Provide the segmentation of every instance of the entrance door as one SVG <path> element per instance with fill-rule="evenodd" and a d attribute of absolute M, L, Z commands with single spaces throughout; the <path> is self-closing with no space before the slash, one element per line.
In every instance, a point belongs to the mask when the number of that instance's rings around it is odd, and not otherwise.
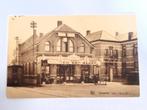
<path fill-rule="evenodd" d="M 75 68 L 74 70 L 75 66 L 73 65 L 59 65 L 59 73 L 58 74 L 60 78 L 63 82 L 72 82 L 73 81 L 74 73 Z"/>
<path fill-rule="evenodd" d="M 111 66 L 109 72 L 110 82 L 114 81 L 113 80 L 113 68 Z"/>
<path fill-rule="evenodd" d="M 106 68 L 105 66 L 106 70 L 106 73 L 105 73 L 108 77 L 109 81 L 113 81 L 114 74 L 113 70 L 114 72 L 112 64 L 110 63 L 111 64 L 107 63 L 105 64 Z"/>
<path fill-rule="evenodd" d="M 81 81 L 84 81 L 86 83 L 90 82 L 90 66 L 88 65 L 82 65 L 81 68 Z"/>

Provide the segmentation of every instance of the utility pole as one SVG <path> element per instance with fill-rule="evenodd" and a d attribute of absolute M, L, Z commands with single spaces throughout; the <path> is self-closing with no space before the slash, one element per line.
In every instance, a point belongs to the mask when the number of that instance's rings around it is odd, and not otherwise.
<path fill-rule="evenodd" d="M 37 27 L 37 23 L 34 21 L 33 20 L 30 24 L 30 26 L 33 30 L 33 73 L 34 75 L 34 70 L 35 70 L 34 65 L 35 63 L 34 64 L 35 56 L 35 40 L 34 42 L 35 36 L 35 31 L 37 30 L 35 30 Z"/>
<path fill-rule="evenodd" d="M 16 59 L 15 57 L 16 61 L 16 65 L 19 65 L 19 37 L 17 36 L 15 37 L 16 43 L 16 57 L 15 55 Z"/>

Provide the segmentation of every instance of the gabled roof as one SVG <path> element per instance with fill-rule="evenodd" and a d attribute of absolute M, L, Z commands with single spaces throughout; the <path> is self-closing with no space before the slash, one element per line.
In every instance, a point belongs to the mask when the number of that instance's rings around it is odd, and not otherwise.
<path fill-rule="evenodd" d="M 76 31 L 70 27 L 65 24 L 63 24 L 59 26 L 54 29 L 54 31 L 67 32 L 69 32 L 74 33 L 78 31 Z"/>
<path fill-rule="evenodd" d="M 60 26 L 56 27 L 55 29 L 53 29 L 53 31 L 49 32 L 48 33 L 44 35 L 45 36 L 36 40 L 41 40 L 44 39 L 46 36 L 50 36 L 55 33 L 54 32 L 71 32 L 71 33 L 79 33 L 70 27 L 65 24 L 60 25 Z M 25 42 L 33 38 L 33 35 L 30 37 L 26 41 L 23 42 L 24 44 Z M 38 36 L 37 35 L 35 35 L 35 38 L 38 38 Z M 37 41 L 38 42 L 38 41 Z M 39 42 L 40 42 L 40 41 Z"/>
<path fill-rule="evenodd" d="M 114 41 L 118 41 L 116 38 L 107 32 L 105 31 L 98 31 L 96 32 L 90 33 L 89 35 L 85 36 L 87 40 L 91 41 L 100 40 L 105 40 Z"/>
<path fill-rule="evenodd" d="M 59 26 L 54 29 L 50 32 L 46 33 L 42 38 L 39 38 L 38 43 L 42 41 L 40 40 L 42 40 L 47 38 L 48 35 L 48 38 L 51 37 L 54 33 L 59 32 L 66 32 L 79 34 L 81 38 L 91 46 L 94 47 L 83 35 L 73 29 L 67 25 L 65 24 L 63 24 Z"/>

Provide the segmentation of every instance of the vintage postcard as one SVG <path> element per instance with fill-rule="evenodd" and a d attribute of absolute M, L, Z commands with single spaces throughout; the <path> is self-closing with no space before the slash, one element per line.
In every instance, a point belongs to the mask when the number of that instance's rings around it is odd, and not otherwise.
<path fill-rule="evenodd" d="M 8 27 L 8 33 L 9 39 L 8 52 L 7 87 L 7 98 L 66 98 L 71 97 L 75 98 L 88 97 L 137 97 L 140 95 L 139 82 L 138 55 L 138 47 L 137 40 L 138 42 L 136 23 L 136 17 L 133 15 L 121 15 L 112 15 L 80 16 L 9 16 Z"/>

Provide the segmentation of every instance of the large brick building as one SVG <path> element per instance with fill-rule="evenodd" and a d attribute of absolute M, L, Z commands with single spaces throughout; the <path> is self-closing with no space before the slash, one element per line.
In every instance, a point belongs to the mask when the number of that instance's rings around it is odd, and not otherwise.
<path fill-rule="evenodd" d="M 118 32 L 116 32 L 116 36 L 113 36 L 108 33 L 104 31 L 100 31 L 92 33 L 91 34 L 89 30 L 88 29 L 86 39 L 88 39 L 89 40 L 91 44 L 93 44 L 95 48 L 94 53 L 96 58 L 102 62 L 101 68 L 101 72 L 99 73 L 107 75 L 110 81 L 118 80 L 119 79 L 126 76 L 126 74 L 132 71 L 138 71 L 138 60 L 137 45 L 137 41 L 136 34 L 135 34 L 132 32 L 126 33 L 128 34 L 121 34 L 120 36 Z"/>
<path fill-rule="evenodd" d="M 100 77 L 107 76 L 108 81 L 112 81 L 126 75 L 125 74 L 127 71 L 138 70 L 137 46 L 137 39 L 133 33 L 131 32 L 127 34 L 127 38 L 123 40 L 118 38 L 122 35 L 112 36 L 104 31 L 100 31 L 92 33 L 89 31 L 87 31 L 87 35 L 85 37 L 65 24 L 62 24 L 62 21 L 58 21 L 55 29 L 48 33 L 44 35 L 43 34 L 37 35 L 35 29 L 32 36 L 27 40 L 21 44 L 19 44 L 19 60 L 20 64 L 24 66 L 24 82 L 37 83 L 35 79 L 38 75 L 43 79 L 41 80 L 46 80 L 46 78 L 54 79 L 54 82 L 61 80 L 65 82 L 78 82 L 82 80 L 86 81 L 87 76 L 90 80 L 95 74 L 99 74 Z"/>
<path fill-rule="evenodd" d="M 32 76 L 33 77 L 39 74 L 42 76 L 46 76 L 51 78 L 55 80 L 57 79 L 61 79 L 64 81 L 71 81 L 80 79 L 81 75 L 81 74 L 91 76 L 93 73 L 93 65 L 97 63 L 97 58 L 96 60 L 93 53 L 94 47 L 84 36 L 83 36 L 78 32 L 72 29 L 68 26 L 64 24 L 62 24 L 62 21 L 58 21 L 57 26 L 54 30 L 44 35 L 40 34 L 40 36 L 36 36 L 36 32 L 34 29 L 34 34 L 30 38 L 20 45 L 19 51 L 20 55 L 20 62 L 24 67 L 24 74 L 26 82 L 30 82 L 31 78 L 28 77 Z"/>

